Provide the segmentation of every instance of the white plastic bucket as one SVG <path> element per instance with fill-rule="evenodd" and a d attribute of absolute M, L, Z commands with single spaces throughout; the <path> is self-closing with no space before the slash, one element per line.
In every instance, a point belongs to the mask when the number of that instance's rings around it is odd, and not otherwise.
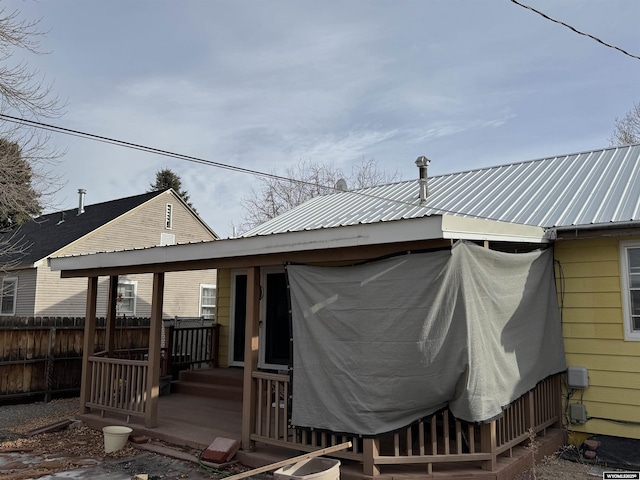
<path fill-rule="evenodd" d="M 274 478 L 277 480 L 340 480 L 340 461 L 335 459 L 331 459 L 319 457 L 308 459 L 300 462 L 280 468 L 274 472 Z"/>
<path fill-rule="evenodd" d="M 132 431 L 131 427 L 121 426 L 105 426 L 103 429 L 105 453 L 109 453 L 117 451 L 121 449 L 125 446 Z"/>

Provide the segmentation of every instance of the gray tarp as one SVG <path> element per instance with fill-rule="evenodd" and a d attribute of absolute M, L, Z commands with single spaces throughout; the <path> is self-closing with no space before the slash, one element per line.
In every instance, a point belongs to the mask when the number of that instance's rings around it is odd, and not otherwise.
<path fill-rule="evenodd" d="M 347 433 L 373 435 L 401 428 L 448 405 L 457 418 L 474 422 L 487 421 L 499 415 L 502 408 L 535 386 L 540 380 L 565 369 L 562 333 L 554 281 L 552 249 L 524 254 L 508 254 L 482 248 L 474 244 L 457 242 L 451 250 L 405 255 L 351 267 L 320 267 L 293 265 L 287 266 L 292 306 L 293 344 L 293 385 L 292 424 Z"/>

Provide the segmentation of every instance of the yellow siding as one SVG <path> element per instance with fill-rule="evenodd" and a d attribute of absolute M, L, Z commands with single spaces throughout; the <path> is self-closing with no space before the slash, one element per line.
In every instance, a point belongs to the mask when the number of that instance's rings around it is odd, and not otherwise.
<path fill-rule="evenodd" d="M 619 265 L 618 261 L 610 261 L 590 262 L 586 261 L 582 262 L 571 263 L 571 267 L 568 271 L 564 271 L 565 277 L 578 278 L 603 277 L 609 277 L 618 278 L 619 272 Z"/>
<path fill-rule="evenodd" d="M 589 372 L 593 372 L 597 370 L 604 373 L 615 372 L 638 372 L 638 361 L 637 357 L 631 356 L 624 356 L 600 354 L 600 355 L 591 353 L 585 354 L 575 354 L 566 352 L 567 365 L 586 367 Z"/>
<path fill-rule="evenodd" d="M 573 307 L 564 309 L 562 317 L 564 324 L 571 323 L 597 323 L 601 324 L 606 323 L 612 323 L 617 325 L 621 325 L 620 320 L 620 308 L 591 308 Z"/>
<path fill-rule="evenodd" d="M 624 332 L 620 323 L 605 323 L 601 324 L 583 323 L 563 323 L 563 333 L 565 338 L 585 338 L 590 339 L 594 338 L 599 339 L 615 339 L 619 340 L 624 339 Z"/>
<path fill-rule="evenodd" d="M 570 402 L 584 402 L 589 420 L 583 425 L 569 425 L 570 430 L 588 433 L 640 438 L 640 426 L 627 424 L 623 422 L 637 422 L 640 416 L 640 342 L 625 341 L 624 337 L 619 254 L 619 239 L 610 237 L 601 239 L 558 241 L 555 246 L 555 258 L 560 262 L 561 268 L 556 268 L 559 291 L 564 286 L 563 307 L 563 330 L 567 362 L 568 366 L 581 366 L 587 368 L 589 375 L 589 387 L 583 391 L 576 391 Z"/>
<path fill-rule="evenodd" d="M 228 269 L 222 269 L 218 271 L 217 282 L 217 310 L 216 317 L 220 326 L 220 345 L 219 364 L 226 367 L 229 363 L 229 357 L 230 351 L 229 346 L 230 338 L 230 309 L 231 287 L 231 271 Z"/>
<path fill-rule="evenodd" d="M 610 308 L 617 308 L 621 313 L 621 300 L 620 289 L 616 292 L 604 292 L 600 293 L 596 292 L 574 293 L 570 292 L 565 294 L 564 299 L 564 307 L 567 308 L 583 307 L 596 308 Z M 565 284 L 571 283 L 571 279 L 566 279 Z"/>

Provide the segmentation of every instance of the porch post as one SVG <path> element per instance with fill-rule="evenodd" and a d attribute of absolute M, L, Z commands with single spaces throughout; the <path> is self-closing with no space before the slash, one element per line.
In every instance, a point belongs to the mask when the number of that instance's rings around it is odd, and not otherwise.
<path fill-rule="evenodd" d="M 496 424 L 496 420 L 481 425 L 481 451 L 484 453 L 491 453 L 491 459 L 482 461 L 481 466 L 482 469 L 491 471 L 495 470 L 497 463 L 497 447 Z"/>
<path fill-rule="evenodd" d="M 564 427 L 562 411 L 563 412 L 562 386 L 561 381 L 561 374 L 557 373 L 552 379 L 553 390 L 553 398 L 555 398 L 555 402 L 554 409 L 556 418 L 556 422 L 550 427 L 554 428 L 564 429 Z"/>
<path fill-rule="evenodd" d="M 251 435 L 255 429 L 256 415 L 256 393 L 252 376 L 253 372 L 257 371 L 258 357 L 258 350 L 260 286 L 260 267 L 253 267 L 248 269 L 247 274 L 247 285 L 245 331 L 245 343 L 243 389 L 242 434 L 242 450 L 252 451 L 254 444 L 251 440 Z"/>
<path fill-rule="evenodd" d="M 88 277 L 85 321 L 83 343 L 82 374 L 81 379 L 80 402 L 80 413 L 88 413 L 89 409 L 86 405 L 90 398 L 92 379 L 92 374 L 89 362 L 89 357 L 93 355 L 95 347 L 96 308 L 97 302 L 97 293 L 98 277 Z"/>
<path fill-rule="evenodd" d="M 109 288 L 107 306 L 106 326 L 105 337 L 105 349 L 107 357 L 112 357 L 114 353 L 115 347 L 116 313 L 117 292 L 118 284 L 118 276 L 114 275 L 109 277 Z"/>
<path fill-rule="evenodd" d="M 363 441 L 363 474 L 366 476 L 376 476 L 380 474 L 380 467 L 375 464 L 375 460 L 379 455 L 379 438 L 365 438 Z"/>
<path fill-rule="evenodd" d="M 145 418 L 145 427 L 150 428 L 157 427 L 160 367 L 160 355 L 162 320 L 163 300 L 164 284 L 164 272 L 153 273 L 151 315 L 149 341 L 146 395 Z"/>

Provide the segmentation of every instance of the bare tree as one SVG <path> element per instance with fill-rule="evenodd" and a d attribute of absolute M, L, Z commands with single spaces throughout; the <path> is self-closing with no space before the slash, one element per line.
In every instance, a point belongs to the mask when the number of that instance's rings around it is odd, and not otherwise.
<path fill-rule="evenodd" d="M 391 182 L 397 179 L 399 175 L 397 171 L 390 173 L 380 168 L 376 160 L 363 158 L 361 162 L 355 165 L 349 175 L 345 175 L 341 169 L 332 165 L 321 163 L 316 163 L 304 160 L 294 166 L 287 167 L 284 174 L 271 177 L 264 177 L 260 179 L 261 184 L 259 188 L 252 188 L 250 194 L 244 197 L 241 202 L 245 212 L 243 223 L 239 226 L 239 231 L 246 231 L 316 196 L 335 192 L 337 182 L 341 179 L 345 180 L 350 189 L 358 189 Z"/>
<path fill-rule="evenodd" d="M 614 131 L 610 139 L 611 146 L 627 145 L 629 144 L 640 143 L 640 100 L 629 110 L 623 118 L 616 118 L 614 124 Z"/>
<path fill-rule="evenodd" d="M 44 130 L 34 128 L 25 124 L 19 120 L 39 121 L 45 118 L 55 118 L 60 116 L 63 108 L 51 88 L 37 70 L 31 70 L 24 61 L 14 61 L 14 57 L 19 51 L 28 54 L 41 54 L 39 40 L 43 34 L 38 29 L 39 21 L 28 21 L 21 19 L 19 11 L 8 12 L 5 8 L 0 8 L 0 197 L 0 220 L 2 231 L 12 230 L 40 213 L 60 187 L 60 178 L 49 169 L 61 154 L 50 146 L 49 139 Z M 4 234 L 0 240 L 0 268 L 7 268 L 7 257 L 15 257 L 16 249 L 21 250 L 28 248 L 20 241 L 19 234 L 13 231 Z"/>

